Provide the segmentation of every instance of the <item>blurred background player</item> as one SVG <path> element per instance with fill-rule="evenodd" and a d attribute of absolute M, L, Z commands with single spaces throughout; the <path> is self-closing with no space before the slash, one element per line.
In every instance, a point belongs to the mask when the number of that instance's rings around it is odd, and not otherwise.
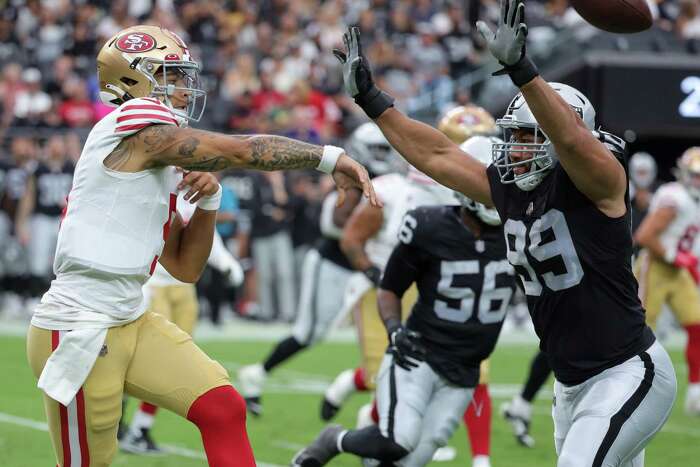
<path fill-rule="evenodd" d="M 686 357 L 688 368 L 688 384 L 684 408 L 688 414 L 700 415 L 700 294 L 698 290 L 700 275 L 697 258 L 694 253 L 694 247 L 700 228 L 700 147 L 692 147 L 685 151 L 677 163 L 677 181 L 664 184 L 657 191 L 652 198 L 648 214 L 637 230 L 635 238 L 642 250 L 635 264 L 635 273 L 639 282 L 639 294 L 646 310 L 647 323 L 654 327 L 664 304 L 667 304 L 687 334 Z"/>
<path fill-rule="evenodd" d="M 53 275 L 52 268 L 61 214 L 66 205 L 67 197 L 72 185 L 74 168 L 73 162 L 68 158 L 63 135 L 55 134 L 50 137 L 46 143 L 43 156 L 38 162 L 32 174 L 28 177 L 24 194 L 19 203 L 16 228 L 19 242 L 27 248 L 29 258 L 29 290 L 32 297 L 40 297 L 48 288 Z"/>
<path fill-rule="evenodd" d="M 629 164 L 630 193 L 632 212 L 632 232 L 635 233 L 647 214 L 652 197 L 658 187 L 657 176 L 658 171 L 656 161 L 649 153 L 643 152 L 637 152 L 630 157 Z M 636 252 L 638 253 L 638 245 L 636 245 Z"/>
<path fill-rule="evenodd" d="M 478 383 L 480 364 L 494 348 L 516 285 L 515 272 L 505 258 L 506 248 L 499 216 L 496 212 L 459 194 L 460 206 L 422 206 L 405 214 L 399 234 L 399 242 L 388 260 L 377 296 L 379 313 L 387 333 L 389 345 L 377 377 L 377 406 L 380 423 L 349 431 L 337 424 L 327 427 L 314 442 L 295 456 L 292 466 L 323 466 L 341 451 L 380 461 L 382 465 L 391 465 L 416 467 L 428 464 L 438 448 L 446 444 L 457 427 Z M 463 145 L 486 166 L 491 159 L 492 140 L 476 136 Z M 402 317 L 402 295 L 415 283 L 420 293 L 404 326 Z"/>
<path fill-rule="evenodd" d="M 261 397 L 267 377 L 273 369 L 301 351 L 325 338 L 343 307 L 344 291 L 353 269 L 341 251 L 338 242 L 342 227 L 360 199 L 360 191 L 349 191 L 347 201 L 342 206 L 337 206 L 337 193 L 333 192 L 327 195 L 324 201 L 320 219 L 322 239 L 306 253 L 301 275 L 301 285 L 298 308 L 292 334 L 279 342 L 263 362 L 242 367 L 238 372 L 237 379 L 241 392 L 245 399 L 249 411 L 256 416 L 262 413 Z"/>
<path fill-rule="evenodd" d="M 370 289 L 362 302 L 360 315 L 362 322 L 360 334 L 364 365 L 354 370 L 346 370 L 338 375 L 326 392 L 322 406 L 322 419 L 330 420 L 348 396 L 357 390 L 364 391 L 373 388 L 372 377 L 382 358 L 382 345 L 386 345 L 384 341 L 384 334 L 373 308 L 376 303 Z M 466 425 L 472 451 L 474 465 L 480 467 L 489 466 L 491 419 L 491 401 L 487 386 L 489 368 L 488 359 L 481 364 L 479 385 L 475 389 L 472 401 L 464 414 L 464 421 Z M 438 128 L 456 144 L 462 144 L 472 137 L 480 135 L 492 135 L 496 132 L 495 119 L 483 108 L 473 105 L 453 107 L 438 120 Z M 438 184 L 433 180 L 410 165 L 406 178 L 411 185 L 403 188 L 409 206 L 416 206 L 446 204 L 456 204 L 452 191 Z M 372 223 L 365 223 L 367 231 L 360 233 L 348 232 L 349 246 L 359 252 L 366 241 L 368 254 L 372 252 L 370 236 L 374 234 L 377 239 L 383 238 L 374 231 L 369 230 Z M 403 297 L 403 310 L 408 311 L 413 304 L 409 302 L 415 299 L 415 292 L 410 290 Z M 365 415 L 369 412 L 366 407 L 360 412 L 360 425 L 370 422 Z M 386 247 L 395 245 L 397 238 L 386 237 Z M 376 219 L 376 212 L 368 210 L 367 217 Z M 375 137 L 386 140 L 378 129 L 379 134 Z M 371 411 L 370 415 L 376 420 L 376 411 Z M 388 203 L 398 203 L 394 200 L 385 202 L 384 211 Z M 398 189 L 394 196 L 401 196 Z M 395 183 L 399 183 L 397 177 L 393 177 Z"/>
<path fill-rule="evenodd" d="M 199 315 L 199 308 L 195 284 L 182 282 L 171 275 L 162 265 L 158 263 L 153 274 L 143 287 L 144 299 L 148 304 L 148 310 L 161 315 L 192 337 Z M 128 426 L 123 423 L 126 401 L 125 397 L 122 409 L 122 414 L 118 434 L 120 448 L 125 451 L 138 454 L 157 454 L 161 452 L 150 434 L 158 407 L 147 402 L 142 402 Z M 226 248 L 219 234 L 215 231 L 210 255 L 207 261 L 208 265 L 220 272 L 232 286 L 239 286 L 243 281 L 243 271 L 239 263 Z M 184 222 L 188 222 L 194 213 L 195 207 L 183 199 L 186 191 L 179 191 L 177 201 L 177 210 Z"/>
<path fill-rule="evenodd" d="M 263 363 L 245 366 L 238 371 L 238 378 L 242 394 L 246 399 L 248 410 L 258 416 L 262 410 L 260 399 L 266 377 L 271 370 L 297 353 L 326 337 L 333 324 L 343 317 L 355 303 L 345 304 L 345 292 L 354 269 L 341 249 L 340 238 L 344 227 L 360 201 L 360 192 L 350 192 L 347 201 L 341 206 L 336 206 L 337 193 L 333 192 L 325 198 L 320 218 L 320 224 L 323 237 L 317 246 L 307 253 L 302 272 L 300 296 L 295 325 L 290 336 L 278 343 Z M 392 174 L 404 168 L 376 124 L 368 122 L 356 128 L 347 142 L 347 147 L 366 168 L 372 177 Z"/>

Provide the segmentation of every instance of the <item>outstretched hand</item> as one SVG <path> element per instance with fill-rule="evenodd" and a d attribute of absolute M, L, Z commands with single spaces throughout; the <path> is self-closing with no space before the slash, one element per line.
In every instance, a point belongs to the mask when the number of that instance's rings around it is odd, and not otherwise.
<path fill-rule="evenodd" d="M 345 199 L 347 190 L 353 188 L 358 188 L 362 191 L 364 196 L 368 199 L 371 205 L 377 207 L 382 207 L 382 203 L 378 198 L 371 183 L 369 175 L 365 168 L 346 154 L 342 154 L 338 159 L 334 170 L 331 174 L 337 187 L 338 195 L 337 205 L 342 205 Z"/>
<path fill-rule="evenodd" d="M 525 48 L 526 38 L 528 30 L 524 20 L 524 5 L 521 0 L 501 0 L 499 21 L 497 29 L 494 33 L 485 22 L 479 20 L 476 24 L 477 29 L 486 42 L 491 53 L 502 65 L 506 67 L 516 65 L 525 54 Z"/>

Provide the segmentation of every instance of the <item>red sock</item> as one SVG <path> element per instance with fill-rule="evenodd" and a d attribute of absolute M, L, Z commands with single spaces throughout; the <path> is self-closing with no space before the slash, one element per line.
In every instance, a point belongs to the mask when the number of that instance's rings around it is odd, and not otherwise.
<path fill-rule="evenodd" d="M 365 378 L 365 370 L 361 367 L 355 368 L 354 377 L 354 382 L 355 386 L 358 391 L 367 391 L 368 389 Z"/>
<path fill-rule="evenodd" d="M 152 415 L 155 415 L 157 411 L 158 407 L 152 404 L 146 402 L 142 402 L 140 406 L 140 410 L 145 413 Z"/>
<path fill-rule="evenodd" d="M 700 383 L 700 324 L 694 324 L 692 325 L 685 326 L 688 338 L 686 349 L 686 358 L 688 366 L 688 381 L 691 383 Z"/>
<path fill-rule="evenodd" d="M 490 450 L 491 414 L 491 401 L 487 384 L 479 384 L 474 391 L 473 399 L 464 414 L 464 421 L 467 428 L 469 438 L 473 457 L 480 455 L 489 456 Z"/>
<path fill-rule="evenodd" d="M 372 402 L 371 417 L 374 423 L 377 424 L 379 423 L 379 418 L 377 405 L 376 398 L 374 398 Z"/>
<path fill-rule="evenodd" d="M 246 404 L 239 394 L 231 385 L 214 388 L 197 398 L 188 411 L 187 418 L 199 428 L 202 438 L 209 466 L 216 467 L 252 467 L 256 466 L 246 429 Z"/>

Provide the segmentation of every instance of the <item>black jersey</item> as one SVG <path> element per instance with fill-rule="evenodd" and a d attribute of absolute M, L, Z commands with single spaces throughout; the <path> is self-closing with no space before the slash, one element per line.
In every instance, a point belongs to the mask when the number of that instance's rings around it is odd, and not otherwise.
<path fill-rule="evenodd" d="M 623 217 L 611 218 L 602 213 L 586 196 L 577 189 L 561 165 L 557 163 L 540 184 L 530 192 L 521 191 L 515 184 L 502 184 L 496 167 L 490 166 L 487 171 L 493 201 L 503 221 L 509 260 L 518 273 L 524 288 L 535 329 L 541 340 L 540 347 L 548 356 L 556 378 L 564 384 L 577 384 L 606 369 L 621 363 L 649 347 L 654 341 L 653 333 L 645 323 L 645 314 L 637 294 L 638 286 L 631 267 L 632 253 L 630 196 L 625 195 L 627 211 Z M 601 133 L 601 137 L 627 170 L 623 142 L 614 136 Z"/>
<path fill-rule="evenodd" d="M 407 321 L 407 327 L 420 333 L 428 352 L 427 361 L 434 370 L 449 381 L 460 386 L 473 387 L 478 383 L 480 362 L 489 356 L 495 345 L 516 284 L 514 271 L 506 259 L 506 250 L 501 227 L 484 226 L 478 239 L 462 222 L 459 206 L 426 206 L 407 212 L 399 236 L 400 242 L 392 253 L 385 270 L 381 287 L 401 296 L 413 281 L 417 285 L 419 296 Z"/>
<path fill-rule="evenodd" d="M 66 199 L 71 189 L 73 177 L 74 167 L 71 162 L 66 161 L 60 169 L 55 170 L 44 164 L 40 163 L 34 173 L 35 184 L 36 188 L 36 203 L 35 212 L 51 216 L 59 216 L 66 203 Z"/>
<path fill-rule="evenodd" d="M 3 179 L 4 185 L 2 195 L 2 200 L 0 203 L 0 207 L 11 219 L 15 218 L 20 199 L 24 196 L 26 189 L 28 177 L 31 175 L 31 170 L 24 167 L 20 167 L 14 164 L 4 164 L 3 169 L 4 175 Z"/>

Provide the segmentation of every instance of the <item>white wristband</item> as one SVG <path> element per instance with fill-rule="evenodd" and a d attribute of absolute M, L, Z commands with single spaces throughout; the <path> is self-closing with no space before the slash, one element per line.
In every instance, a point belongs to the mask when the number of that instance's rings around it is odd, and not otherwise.
<path fill-rule="evenodd" d="M 202 197 L 197 203 L 197 208 L 205 210 L 218 210 L 220 206 L 222 197 L 222 189 L 219 183 L 217 192 L 212 195 Z"/>
<path fill-rule="evenodd" d="M 320 171 L 325 173 L 330 174 L 334 171 L 338 159 L 341 155 L 345 153 L 344 149 L 335 146 L 329 145 L 325 145 L 323 149 L 323 153 L 322 158 L 316 169 Z"/>

